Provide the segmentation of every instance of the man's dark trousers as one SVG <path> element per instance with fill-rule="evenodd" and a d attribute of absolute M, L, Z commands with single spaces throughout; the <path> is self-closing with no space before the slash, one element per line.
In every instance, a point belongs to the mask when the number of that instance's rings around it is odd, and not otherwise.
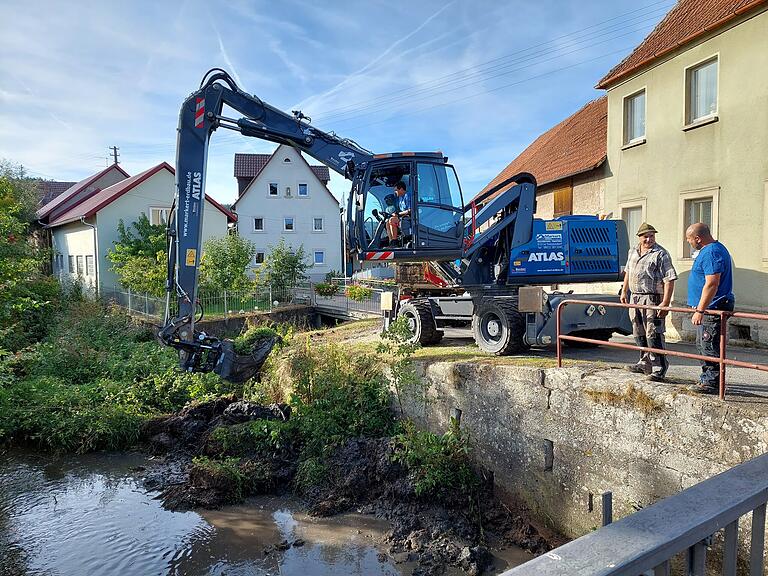
<path fill-rule="evenodd" d="M 696 326 L 696 343 L 699 354 L 712 357 L 719 359 L 720 353 L 721 322 L 720 316 L 714 315 L 704 315 L 701 325 Z M 719 389 L 720 383 L 720 370 L 719 363 L 706 361 L 702 361 L 702 373 L 700 377 L 700 382 L 703 386 Z M 724 299 L 709 309 L 731 311 L 734 309 L 734 301 Z"/>

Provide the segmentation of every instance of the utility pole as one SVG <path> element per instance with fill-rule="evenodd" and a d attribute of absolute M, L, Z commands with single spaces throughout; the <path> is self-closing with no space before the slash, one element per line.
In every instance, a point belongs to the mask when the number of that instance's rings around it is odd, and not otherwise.
<path fill-rule="evenodd" d="M 118 154 L 119 148 L 120 147 L 113 146 L 108 148 L 109 151 L 110 149 L 114 160 L 114 164 L 116 165 L 119 163 L 118 160 L 119 152 Z"/>

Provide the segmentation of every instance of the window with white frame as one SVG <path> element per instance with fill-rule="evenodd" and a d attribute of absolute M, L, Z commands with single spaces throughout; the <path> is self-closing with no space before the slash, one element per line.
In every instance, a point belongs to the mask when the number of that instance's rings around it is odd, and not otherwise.
<path fill-rule="evenodd" d="M 691 124 L 715 116 L 717 112 L 718 72 L 718 58 L 715 57 L 686 70 L 686 123 Z"/>
<path fill-rule="evenodd" d="M 69 254 L 68 259 L 68 270 L 70 274 L 74 274 L 76 269 L 75 268 L 75 256 Z"/>
<path fill-rule="evenodd" d="M 264 231 L 264 219 L 261 217 L 254 217 L 253 222 L 253 228 L 254 232 L 257 232 Z"/>
<path fill-rule="evenodd" d="M 318 231 L 323 231 L 324 227 L 324 219 L 321 217 L 314 217 L 313 220 L 313 231 L 320 232 Z"/>
<path fill-rule="evenodd" d="M 168 207 L 150 207 L 150 223 L 153 225 L 166 225 L 168 220 L 168 216 L 170 208 Z"/>
<path fill-rule="evenodd" d="M 692 251 L 688 243 L 684 240 L 685 232 L 690 225 L 699 222 L 706 224 L 710 229 L 713 236 L 717 238 L 718 223 L 719 187 L 704 188 L 681 193 L 680 195 L 679 214 L 681 249 L 680 253 L 682 258 L 692 258 Z"/>
<path fill-rule="evenodd" d="M 643 221 L 643 210 L 642 205 L 637 205 L 635 206 L 631 206 L 623 207 L 621 211 L 621 219 L 626 223 L 627 229 L 630 239 L 635 238 L 636 233 Z"/>
<path fill-rule="evenodd" d="M 76 255 L 77 275 L 81 277 L 84 273 L 84 262 L 83 257 L 82 255 L 78 255 L 77 257 Z"/>
<path fill-rule="evenodd" d="M 644 89 L 624 98 L 624 145 L 628 144 L 639 143 L 645 139 L 646 94 Z"/>
<path fill-rule="evenodd" d="M 284 231 L 294 231 L 294 218 L 292 217 L 285 217 L 284 220 Z"/>
<path fill-rule="evenodd" d="M 309 193 L 308 183 L 299 183 L 298 186 L 298 196 L 301 197 L 308 197 Z"/>
<path fill-rule="evenodd" d="M 93 255 L 86 255 L 85 260 L 86 276 L 95 276 L 95 261 Z"/>
<path fill-rule="evenodd" d="M 265 254 L 264 252 L 256 252 L 255 256 L 254 257 L 254 264 L 259 265 L 264 264 Z"/>
<path fill-rule="evenodd" d="M 314 264 L 317 265 L 324 265 L 325 263 L 325 256 L 324 251 L 314 251 Z"/>
<path fill-rule="evenodd" d="M 279 192 L 279 183 L 274 182 L 270 182 L 268 186 L 269 194 L 269 196 L 278 196 Z"/>

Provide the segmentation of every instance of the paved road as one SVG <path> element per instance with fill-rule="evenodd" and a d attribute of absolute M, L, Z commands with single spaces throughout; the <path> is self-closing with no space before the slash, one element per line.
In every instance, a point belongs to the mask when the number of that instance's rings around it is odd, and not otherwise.
<path fill-rule="evenodd" d="M 768 409 L 768 372 L 736 367 L 727 367 L 726 382 L 728 386 L 726 398 L 730 400 L 765 404 Z M 638 352 L 602 346 L 597 348 L 587 349 L 564 347 L 564 358 L 569 359 L 589 361 L 601 361 L 613 366 L 619 367 L 636 362 L 638 358 Z M 699 361 L 670 356 L 670 367 L 667 374 L 670 386 L 678 386 L 690 384 L 699 379 L 700 367 Z M 727 350 L 727 356 L 733 359 L 756 364 L 768 364 L 768 349 L 744 348 L 729 346 Z M 449 346 L 453 341 L 458 345 L 467 345 L 472 343 L 471 332 L 463 329 L 446 329 L 444 343 Z M 686 342 L 668 343 L 668 349 L 683 352 L 696 353 L 695 344 Z M 555 347 L 544 349 L 533 349 L 531 356 L 556 357 Z M 615 336 L 610 341 L 628 344 L 635 344 L 631 337 Z"/>

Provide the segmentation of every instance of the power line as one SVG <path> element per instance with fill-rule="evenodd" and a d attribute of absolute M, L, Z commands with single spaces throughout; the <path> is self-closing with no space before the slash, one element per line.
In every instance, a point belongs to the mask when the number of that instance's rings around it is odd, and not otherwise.
<path fill-rule="evenodd" d="M 665 6 L 653 9 L 647 13 L 638 15 L 598 31 L 602 33 L 597 35 L 593 33 L 585 34 L 582 39 L 577 38 L 569 40 L 570 43 L 577 43 L 613 33 L 627 27 L 628 23 L 639 18 L 646 18 L 639 22 L 635 22 L 634 25 L 657 20 L 657 16 L 647 18 L 651 14 L 655 12 L 666 11 L 671 5 L 668 0 L 660 0 L 660 1 L 615 17 L 585 28 L 518 50 L 476 65 L 465 68 L 423 83 L 417 88 L 405 88 L 392 92 L 380 97 L 327 110 L 317 116 L 323 119 L 335 116 L 345 110 L 356 109 L 362 105 L 369 106 L 373 102 L 389 99 L 399 94 L 408 95 L 428 90 L 436 85 L 441 86 L 444 82 L 456 77 L 463 79 L 469 74 L 473 76 L 496 69 L 504 67 L 509 64 L 494 64 L 543 46 L 550 45 L 574 35 L 584 34 L 585 31 L 603 26 L 607 23 L 637 12 L 640 12 L 659 4 L 665 4 Z M 553 49 L 540 50 L 538 55 L 545 54 Z M 532 55 L 528 54 L 524 59 L 529 59 Z M 563 46 L 555 46 L 555 50 Z M 490 68 L 485 68 L 493 64 Z"/>
<path fill-rule="evenodd" d="M 420 96 L 417 91 L 412 95 L 406 95 L 393 98 L 379 106 L 367 106 L 336 115 L 335 121 L 343 122 L 363 115 L 378 112 L 392 108 L 401 101 L 408 101 L 409 105 L 416 101 L 422 101 L 460 89 L 467 88 L 479 84 L 548 62 L 561 59 L 562 57 L 604 44 L 636 33 L 651 28 L 647 25 L 645 28 L 637 29 L 626 32 L 564 52 L 558 49 L 549 51 L 553 56 L 545 58 L 534 57 L 530 63 L 509 68 L 509 66 L 532 59 L 522 59 L 518 62 L 510 63 L 502 67 L 507 69 L 502 72 L 486 76 L 479 73 L 448 83 L 441 87 L 423 89 Z M 473 79 L 472 76 L 482 76 L 478 79 Z M 325 116 L 320 119 L 327 121 Z"/>
<path fill-rule="evenodd" d="M 508 84 L 452 100 L 419 109 L 406 112 L 400 115 L 401 117 L 415 115 L 441 106 L 471 99 L 485 94 L 514 86 L 566 70 L 580 65 L 598 60 L 631 49 L 632 45 L 592 58 L 566 66 L 522 79 Z M 377 124 L 390 120 L 386 118 L 381 120 L 368 123 L 351 128 L 354 130 L 368 127 Z"/>

